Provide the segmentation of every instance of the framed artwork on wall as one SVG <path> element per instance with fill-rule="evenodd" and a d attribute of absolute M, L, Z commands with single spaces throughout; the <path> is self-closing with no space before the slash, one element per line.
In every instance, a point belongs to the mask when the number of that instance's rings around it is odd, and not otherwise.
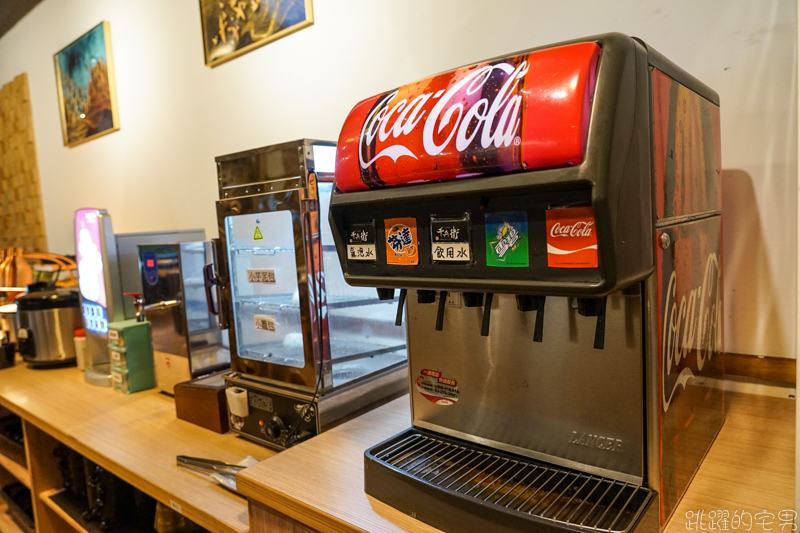
<path fill-rule="evenodd" d="M 67 147 L 72 147 L 119 129 L 119 124 L 109 22 L 103 21 L 60 51 L 54 55 L 58 96 L 64 142 Z"/>
<path fill-rule="evenodd" d="M 205 62 L 207 66 L 213 67 L 313 24 L 312 0 L 199 0 L 203 35 Z"/>

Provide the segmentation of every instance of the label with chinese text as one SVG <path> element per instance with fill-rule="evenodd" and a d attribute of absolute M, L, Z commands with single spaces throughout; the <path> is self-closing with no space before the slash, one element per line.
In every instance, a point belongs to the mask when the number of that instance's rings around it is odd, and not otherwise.
<path fill-rule="evenodd" d="M 275 269 L 247 269 L 248 283 L 258 283 L 275 284 L 276 282 Z"/>
<path fill-rule="evenodd" d="M 419 261 L 416 218 L 395 218 L 384 220 L 385 231 L 386 235 L 386 244 L 387 264 L 398 265 L 417 265 Z"/>
<path fill-rule="evenodd" d="M 521 212 L 487 213 L 485 217 L 485 222 L 487 266 L 504 267 L 529 267 L 527 213 Z"/>
<path fill-rule="evenodd" d="M 362 223 L 354 223 L 350 225 L 347 237 L 347 256 L 349 261 L 369 261 L 374 262 L 376 259 L 376 247 L 375 226 L 374 221 Z"/>
<path fill-rule="evenodd" d="M 423 369 L 417 377 L 415 381 L 415 386 L 418 392 L 426 399 L 438 405 L 451 405 L 458 401 L 460 392 L 457 381 L 450 375 L 441 371 L 430 369 Z"/>
<path fill-rule="evenodd" d="M 276 332 L 276 325 L 274 316 L 262 315 L 254 315 L 254 323 L 256 331 Z"/>
<path fill-rule="evenodd" d="M 471 261 L 470 233 L 469 217 L 466 215 L 460 218 L 443 218 L 431 217 L 431 258 L 434 263 L 441 262 L 454 262 L 467 263 Z"/>
<path fill-rule="evenodd" d="M 597 239 L 592 207 L 575 207 L 571 208 L 550 209 L 546 210 L 547 248 L 548 267 L 555 268 L 596 268 L 598 264 L 598 256 Z"/>

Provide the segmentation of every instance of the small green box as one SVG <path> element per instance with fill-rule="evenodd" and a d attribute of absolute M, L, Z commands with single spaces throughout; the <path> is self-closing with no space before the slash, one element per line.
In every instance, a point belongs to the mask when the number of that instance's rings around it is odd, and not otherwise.
<path fill-rule="evenodd" d="M 123 393 L 132 393 L 156 387 L 150 324 L 146 321 L 142 323 L 133 319 L 110 323 L 108 332 L 109 348 L 113 388 Z"/>

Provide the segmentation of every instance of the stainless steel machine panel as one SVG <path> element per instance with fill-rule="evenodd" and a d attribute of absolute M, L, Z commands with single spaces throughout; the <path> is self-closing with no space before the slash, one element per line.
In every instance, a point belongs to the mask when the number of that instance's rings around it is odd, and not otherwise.
<path fill-rule="evenodd" d="M 606 307 L 606 350 L 593 349 L 596 318 L 581 316 L 571 304 L 575 299 L 548 296 L 545 333 L 541 344 L 532 341 L 536 313 L 519 312 L 513 295 L 495 295 L 489 337 L 481 337 L 482 307 L 445 306 L 443 331 L 435 331 L 437 304 L 420 304 L 410 296 L 408 310 L 408 333 L 411 392 L 414 425 L 477 443 L 620 480 L 641 484 L 643 475 L 644 409 L 642 341 L 642 299 L 638 290 L 636 295 L 611 294 Z M 431 388 L 431 381 L 442 383 Z"/>
<path fill-rule="evenodd" d="M 178 230 L 120 234 L 115 235 L 120 274 L 121 289 L 123 293 L 143 293 L 142 279 L 140 273 L 139 255 L 138 246 L 144 244 L 162 244 L 199 241 L 205 241 L 205 232 L 202 228 L 192 230 Z M 132 297 L 123 299 L 124 318 L 130 319 L 135 317 L 135 310 Z"/>
<path fill-rule="evenodd" d="M 217 316 L 210 313 L 207 304 L 203 276 L 204 266 L 213 262 L 210 241 L 165 244 L 139 245 L 143 293 L 147 319 L 152 323 L 153 347 L 157 351 L 184 359 L 189 372 L 180 379 L 186 380 L 225 368 L 230 365 L 230 354 L 227 344 L 227 337 L 219 328 Z"/>

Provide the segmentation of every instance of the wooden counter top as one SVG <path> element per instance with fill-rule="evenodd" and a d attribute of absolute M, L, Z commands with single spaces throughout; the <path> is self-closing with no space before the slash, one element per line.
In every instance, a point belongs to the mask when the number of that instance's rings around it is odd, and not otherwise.
<path fill-rule="evenodd" d="M 365 495 L 363 479 L 363 451 L 411 426 L 408 400 L 405 396 L 243 471 L 237 477 L 238 488 L 250 498 L 287 516 L 305 526 L 323 533 L 397 533 L 405 531 L 425 533 L 439 531 Z M 686 531 L 686 511 L 730 510 L 731 517 L 735 510 L 757 513 L 765 509 L 777 515 L 780 510 L 794 508 L 794 401 L 767 397 L 727 393 L 728 412 L 726 423 L 667 527 L 667 533 Z"/>
<path fill-rule="evenodd" d="M 0 404 L 25 420 L 164 504 L 179 507 L 183 515 L 211 531 L 242 532 L 250 530 L 246 500 L 216 485 L 199 475 L 176 466 L 176 455 L 185 455 L 210 458 L 236 463 L 249 454 L 262 461 L 276 453 L 231 434 L 221 435 L 176 418 L 174 400 L 153 390 L 128 395 L 85 383 L 83 373 L 74 368 L 51 370 L 32 370 L 23 364 L 0 371 Z"/>

